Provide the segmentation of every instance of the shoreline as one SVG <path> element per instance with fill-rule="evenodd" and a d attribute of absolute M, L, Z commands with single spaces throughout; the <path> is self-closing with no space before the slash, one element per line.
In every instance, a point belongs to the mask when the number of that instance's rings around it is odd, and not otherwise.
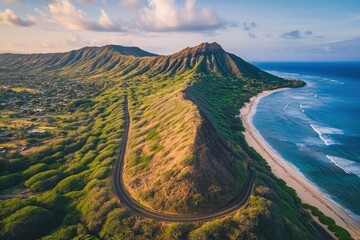
<path fill-rule="evenodd" d="M 354 239 L 360 239 L 360 223 L 355 221 L 346 211 L 332 200 L 330 199 L 308 180 L 305 177 L 297 168 L 278 154 L 265 140 L 254 126 L 252 120 L 256 112 L 257 105 L 262 98 L 276 92 L 290 89 L 288 88 L 283 88 L 270 91 L 265 91 L 251 98 L 249 103 L 246 103 L 240 110 L 240 116 L 245 130 L 244 135 L 248 145 L 254 148 L 267 162 L 271 168 L 272 173 L 278 178 L 283 179 L 289 187 L 295 189 L 298 196 L 304 204 L 306 203 L 316 207 L 326 215 L 334 219 L 337 225 L 341 226 L 349 232 Z M 312 216 L 310 212 L 313 219 L 322 226 L 333 236 L 335 235 L 328 230 L 326 225 L 320 223 L 317 217 Z"/>

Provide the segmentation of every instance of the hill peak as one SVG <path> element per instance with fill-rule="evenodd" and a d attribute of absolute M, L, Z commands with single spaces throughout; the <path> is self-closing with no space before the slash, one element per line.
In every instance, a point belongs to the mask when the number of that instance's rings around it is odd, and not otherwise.
<path fill-rule="evenodd" d="M 201 44 L 194 47 L 188 47 L 179 52 L 181 54 L 208 54 L 221 53 L 225 53 L 225 51 L 219 44 L 215 42 L 211 43 L 205 42 L 206 43 L 201 43 Z"/>
<path fill-rule="evenodd" d="M 211 43 L 206 42 L 198 45 L 194 47 L 188 47 L 172 55 L 166 56 L 160 56 L 157 63 L 161 72 L 168 71 L 172 74 L 177 71 L 195 70 L 196 72 L 209 73 L 214 73 L 219 74 L 225 76 L 234 76 L 241 77 L 242 74 L 237 65 L 232 58 L 219 44 L 215 42 Z"/>
<path fill-rule="evenodd" d="M 203 52 L 225 52 L 223 48 L 217 43 L 215 42 L 211 43 L 205 42 L 206 43 L 201 43 L 201 44 L 195 47 L 194 48 L 199 50 Z"/>
<path fill-rule="evenodd" d="M 219 44 L 215 42 L 211 43 L 205 42 L 193 47 L 189 47 L 185 48 L 178 52 L 174 54 L 170 55 L 170 57 L 183 59 L 186 58 L 196 58 L 200 56 L 213 55 L 226 55 L 225 51 Z"/>

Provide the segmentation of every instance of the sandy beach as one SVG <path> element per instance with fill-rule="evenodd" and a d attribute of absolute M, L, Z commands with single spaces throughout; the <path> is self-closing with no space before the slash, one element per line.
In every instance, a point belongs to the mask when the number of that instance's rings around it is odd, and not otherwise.
<path fill-rule="evenodd" d="M 272 172 L 275 176 L 284 180 L 287 184 L 289 186 L 296 190 L 297 194 L 304 204 L 306 203 L 316 207 L 326 215 L 334 219 L 336 224 L 346 229 L 351 234 L 354 239 L 360 239 L 360 223 L 356 221 L 345 210 L 330 199 L 308 180 L 304 176 L 296 167 L 284 159 L 267 143 L 254 126 L 252 122 L 252 118 L 256 112 L 257 105 L 260 99 L 273 93 L 279 91 L 288 90 L 285 88 L 272 91 L 265 91 L 256 96 L 251 99 L 250 103 L 246 103 L 244 107 L 240 110 L 240 114 L 245 130 L 244 134 L 247 142 L 252 147 L 267 161 L 271 168 Z M 326 229 L 328 228 L 319 222 L 315 216 L 314 219 Z"/>

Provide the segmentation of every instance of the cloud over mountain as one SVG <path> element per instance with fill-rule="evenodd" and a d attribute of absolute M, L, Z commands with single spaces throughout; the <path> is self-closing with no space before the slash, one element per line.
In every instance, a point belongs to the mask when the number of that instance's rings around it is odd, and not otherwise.
<path fill-rule="evenodd" d="M 141 23 L 144 30 L 157 32 L 176 31 L 211 31 L 225 27 L 227 23 L 222 19 L 211 9 L 207 7 L 201 7 L 196 5 L 196 0 L 186 0 L 183 4 L 179 4 L 176 0 L 148 0 L 149 6 L 140 10 Z"/>
<path fill-rule="evenodd" d="M 86 30 L 90 31 L 111 32 L 121 32 L 125 30 L 121 24 L 110 19 L 110 18 L 104 9 L 101 10 L 101 14 L 98 20 L 98 22 L 94 21 L 88 21 L 86 13 L 81 10 L 76 8 L 69 0 L 54 0 L 49 3 L 48 8 L 51 15 L 54 20 L 63 26 L 67 29 L 72 30 Z"/>
<path fill-rule="evenodd" d="M 57 24 L 62 26 L 68 30 L 77 30 L 103 32 L 123 32 L 132 29 L 136 31 L 140 30 L 146 32 L 210 32 L 227 27 L 238 27 L 238 23 L 225 21 L 214 11 L 210 8 L 205 6 L 199 6 L 195 0 L 148 0 L 142 7 L 139 0 L 119 0 L 118 5 L 124 8 L 136 8 L 140 9 L 135 19 L 125 21 L 120 19 L 116 20 L 109 15 L 105 9 L 101 9 L 99 15 L 98 19 L 94 18 L 94 11 L 88 16 L 86 11 L 78 7 L 75 3 L 88 4 L 97 2 L 97 0 L 46 0 L 47 7 L 40 8 L 38 7 L 33 8 L 38 17 L 32 17 L 27 20 L 23 20 L 16 15 L 12 10 L 8 9 L 0 13 L 0 24 L 10 26 L 29 26 L 35 24 L 49 28 Z M 255 23 L 249 23 L 249 25 L 244 25 L 244 28 L 252 28 L 256 27 Z"/>
<path fill-rule="evenodd" d="M 125 7 L 134 7 L 139 5 L 140 4 L 139 0 L 122 0 L 119 2 L 120 6 Z"/>
<path fill-rule="evenodd" d="M 0 12 L 0 25 L 9 26 L 18 26 L 25 27 L 30 26 L 35 24 L 36 23 L 32 20 L 34 19 L 24 20 L 20 18 L 20 17 L 16 15 L 14 11 L 10 9 L 6 9 L 2 12 Z"/>

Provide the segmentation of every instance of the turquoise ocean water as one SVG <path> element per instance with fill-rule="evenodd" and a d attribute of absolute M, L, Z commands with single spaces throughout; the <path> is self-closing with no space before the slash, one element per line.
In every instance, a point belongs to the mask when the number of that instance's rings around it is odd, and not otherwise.
<path fill-rule="evenodd" d="M 260 102 L 253 120 L 255 126 L 264 138 L 277 152 L 294 165 L 312 182 L 328 196 L 347 210 L 355 218 L 360 222 L 360 63 L 254 63 L 258 67 L 275 75 L 286 78 L 303 80 L 307 83 L 306 87 L 278 92 L 264 98 Z"/>

